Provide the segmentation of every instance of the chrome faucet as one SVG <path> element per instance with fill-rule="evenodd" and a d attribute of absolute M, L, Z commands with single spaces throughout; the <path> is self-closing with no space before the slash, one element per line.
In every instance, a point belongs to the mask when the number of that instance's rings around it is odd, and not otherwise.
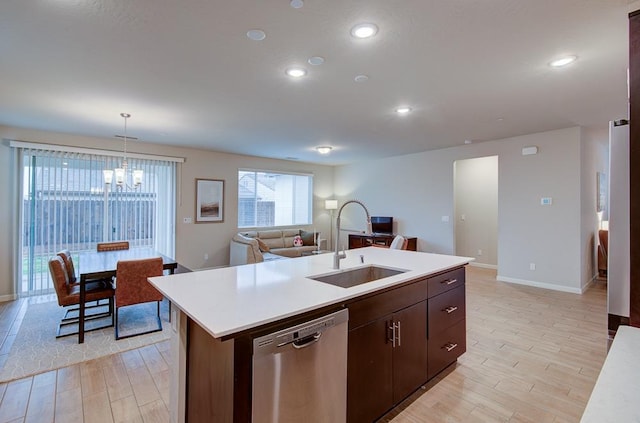
<path fill-rule="evenodd" d="M 367 220 L 367 233 L 371 234 L 371 220 L 370 215 L 367 208 L 363 203 L 358 200 L 348 200 L 339 209 L 336 221 L 336 234 L 334 256 L 333 269 L 340 269 L 340 260 L 346 257 L 346 253 L 344 251 L 344 246 L 342 252 L 339 252 L 340 221 L 340 217 L 343 209 L 347 204 L 354 203 L 358 204 L 363 207 L 365 211 Z"/>

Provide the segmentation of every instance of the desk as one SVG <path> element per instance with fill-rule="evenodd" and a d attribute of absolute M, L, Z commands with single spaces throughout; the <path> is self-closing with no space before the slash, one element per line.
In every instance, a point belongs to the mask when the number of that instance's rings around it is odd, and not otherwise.
<path fill-rule="evenodd" d="M 83 343 L 84 339 L 85 287 L 85 282 L 98 279 L 106 279 L 116 276 L 117 261 L 124 260 L 139 259 L 157 257 L 162 257 L 163 261 L 163 268 L 173 275 L 179 264 L 173 259 L 165 256 L 157 252 L 151 248 L 132 248 L 134 249 L 102 252 L 90 251 L 85 251 L 78 254 L 77 266 L 79 270 L 80 280 L 79 329 L 78 327 L 79 343 Z"/>
<path fill-rule="evenodd" d="M 348 234 L 348 248 L 350 249 L 366 247 L 373 245 L 381 245 L 389 247 L 396 235 L 382 234 Z M 413 251 L 417 251 L 417 237 L 405 237 L 408 242 L 407 250 Z"/>

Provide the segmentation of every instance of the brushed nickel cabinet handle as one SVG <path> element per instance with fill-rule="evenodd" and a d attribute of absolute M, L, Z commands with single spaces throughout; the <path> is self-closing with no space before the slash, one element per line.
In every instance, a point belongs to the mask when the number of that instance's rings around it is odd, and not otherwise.
<path fill-rule="evenodd" d="M 388 330 L 391 331 L 391 337 L 392 347 L 395 348 L 396 346 L 396 326 L 392 319 L 390 322 L 390 326 L 388 326 Z"/>
<path fill-rule="evenodd" d="M 448 314 L 449 314 L 457 310 L 459 308 L 456 306 L 450 306 L 443 310 L 444 311 Z"/>
<path fill-rule="evenodd" d="M 454 343 L 448 343 L 450 344 L 446 344 L 443 348 L 447 350 L 447 352 L 450 352 L 457 347 L 458 347 L 458 344 Z"/>
<path fill-rule="evenodd" d="M 396 323 L 398 324 L 393 326 L 397 328 L 397 344 L 399 348 L 401 345 L 401 322 L 399 321 Z"/>
<path fill-rule="evenodd" d="M 450 285 L 456 283 L 457 281 L 457 279 L 450 279 L 448 280 L 444 280 L 440 282 L 443 284 Z"/>

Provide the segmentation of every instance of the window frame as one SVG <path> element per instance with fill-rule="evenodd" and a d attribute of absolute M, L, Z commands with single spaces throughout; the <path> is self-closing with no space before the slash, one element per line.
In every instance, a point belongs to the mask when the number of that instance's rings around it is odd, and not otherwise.
<path fill-rule="evenodd" d="M 272 229 L 297 226 L 304 226 L 313 224 L 314 212 L 313 208 L 314 186 L 314 173 L 308 173 L 267 169 L 244 168 L 238 168 L 237 215 L 237 225 L 238 229 Z M 239 182 L 243 173 L 254 173 L 255 176 L 260 173 L 279 176 L 307 177 L 308 195 L 306 202 L 306 207 L 308 211 L 306 218 L 308 222 L 297 222 L 293 221 L 289 223 L 268 225 L 259 225 L 258 219 L 255 212 L 252 225 L 243 225 L 241 217 L 242 209 L 241 204 L 243 197 L 240 191 L 243 189 L 244 185 Z M 300 204 L 296 200 L 295 195 L 292 194 L 294 204 Z M 255 187 L 253 200 L 255 203 L 256 191 Z M 254 177 L 254 181 L 257 181 L 258 177 Z"/>

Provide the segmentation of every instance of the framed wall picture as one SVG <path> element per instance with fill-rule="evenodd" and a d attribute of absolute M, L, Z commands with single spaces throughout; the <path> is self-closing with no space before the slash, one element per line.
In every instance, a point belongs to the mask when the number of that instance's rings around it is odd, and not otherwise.
<path fill-rule="evenodd" d="M 196 223 L 217 222 L 223 222 L 224 214 L 224 180 L 206 179 L 196 179 Z"/>
<path fill-rule="evenodd" d="M 597 186 L 597 212 L 605 212 L 606 207 L 607 195 L 607 183 L 606 174 L 601 172 L 597 172 L 597 178 L 596 182 Z"/>

